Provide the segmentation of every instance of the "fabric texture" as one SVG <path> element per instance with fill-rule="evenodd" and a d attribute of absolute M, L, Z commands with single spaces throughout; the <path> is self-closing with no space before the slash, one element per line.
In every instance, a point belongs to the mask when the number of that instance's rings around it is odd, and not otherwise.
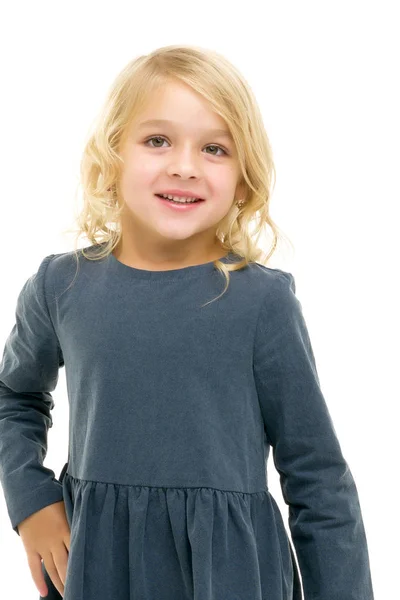
<path fill-rule="evenodd" d="M 18 523 L 47 505 L 64 500 L 71 536 L 64 600 L 226 600 L 302 600 L 301 579 L 305 600 L 373 600 L 368 548 L 356 484 L 342 452 L 319 381 L 314 355 L 292 273 L 254 263 L 230 275 L 230 285 L 223 295 L 206 306 L 201 306 L 223 293 L 226 281 L 211 262 L 167 271 L 150 271 L 127 266 L 112 255 L 94 261 L 96 245 L 85 249 L 91 260 L 78 251 L 79 269 L 74 251 L 46 256 L 22 288 L 17 301 L 15 324 L 5 344 L 0 370 L 0 477 L 11 525 L 18 534 Z M 62 366 L 65 370 L 69 407 L 69 453 L 60 477 L 42 464 L 46 456 L 48 430 L 52 425 L 53 394 Z M 267 463 L 271 449 L 288 510 L 289 538 L 280 510 L 268 488 Z M 230 252 L 221 260 L 227 264 L 240 258 Z M 55 587 L 47 598 L 59 598 Z"/>

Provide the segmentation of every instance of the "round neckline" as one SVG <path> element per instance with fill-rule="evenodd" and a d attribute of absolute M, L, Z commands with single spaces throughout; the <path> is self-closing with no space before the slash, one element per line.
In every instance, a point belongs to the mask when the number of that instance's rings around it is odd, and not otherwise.
<path fill-rule="evenodd" d="M 142 279 L 152 281 L 164 281 L 182 279 L 209 274 L 217 270 L 214 265 L 214 261 L 172 269 L 160 271 L 161 270 L 153 270 L 141 269 L 127 265 L 119 260 L 111 253 L 106 257 L 106 259 L 111 269 L 122 276 L 126 276 L 130 278 Z M 236 262 L 240 257 L 233 252 L 229 252 L 220 258 L 221 262 L 226 263 Z"/>

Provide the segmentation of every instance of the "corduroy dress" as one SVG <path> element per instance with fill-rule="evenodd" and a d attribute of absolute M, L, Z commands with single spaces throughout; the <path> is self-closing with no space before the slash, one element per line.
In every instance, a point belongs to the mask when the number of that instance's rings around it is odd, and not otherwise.
<path fill-rule="evenodd" d="M 64 499 L 71 535 L 64 600 L 302 600 L 300 577 L 306 600 L 373 600 L 368 548 L 356 484 L 342 452 L 320 385 L 312 348 L 292 273 L 254 263 L 230 275 L 228 291 L 206 306 L 201 306 L 223 293 L 226 281 L 211 262 L 167 271 L 151 271 L 129 267 L 112 255 L 99 260 L 89 260 L 78 250 L 79 270 L 74 251 L 46 256 L 21 289 L 17 303 L 15 324 L 5 344 L 0 370 L 0 477 L 12 526 L 17 533 L 19 522 L 47 505 Z M 61 367 L 65 368 L 70 416 L 68 454 L 60 478 L 42 464 L 46 455 L 48 428 L 52 426 L 53 395 Z M 290 541 L 277 503 L 268 488 L 267 463 L 271 449 L 289 514 Z M 47 599 L 60 598 L 43 565 L 50 591 Z M 226 263 L 240 259 L 231 252 L 221 260 Z"/>

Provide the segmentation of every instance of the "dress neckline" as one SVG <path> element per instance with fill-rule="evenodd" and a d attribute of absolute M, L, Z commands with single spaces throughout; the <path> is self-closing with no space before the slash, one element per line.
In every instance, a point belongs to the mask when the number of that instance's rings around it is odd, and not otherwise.
<path fill-rule="evenodd" d="M 127 265 L 119 260 L 111 253 L 105 258 L 111 270 L 121 276 L 133 279 L 142 279 L 152 281 L 166 281 L 183 279 L 210 274 L 216 269 L 213 261 L 209 261 L 205 263 L 167 270 L 153 270 L 141 269 Z M 236 262 L 242 258 L 233 252 L 229 252 L 218 259 L 227 264 Z"/>

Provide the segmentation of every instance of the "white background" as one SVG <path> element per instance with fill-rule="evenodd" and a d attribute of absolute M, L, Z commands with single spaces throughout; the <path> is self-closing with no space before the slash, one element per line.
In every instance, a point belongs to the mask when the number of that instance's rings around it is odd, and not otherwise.
<path fill-rule="evenodd" d="M 275 255 L 269 265 L 292 271 L 311 337 L 323 390 L 345 455 L 357 485 L 369 547 L 375 600 L 396 597 L 398 560 L 399 436 L 396 412 L 399 402 L 399 250 L 399 70 L 400 44 L 398 2 L 317 1 L 313 2 L 203 2 L 196 5 L 187 2 L 57 2 L 53 1 L 15 2 L 2 5 L 1 72 L 2 191 L 1 196 L 1 305 L 0 338 L 2 346 L 13 325 L 17 296 L 24 282 L 35 272 L 44 256 L 74 249 L 72 237 L 61 233 L 72 225 L 81 154 L 86 133 L 114 77 L 132 58 L 169 44 L 195 44 L 221 52 L 242 71 L 258 99 L 275 157 L 277 181 L 271 204 L 271 216 L 294 243 L 295 256 Z M 31 577 L 21 538 L 11 529 L 3 494 L 0 498 L 0 597 L 15 600 L 40 597 Z M 68 404 L 64 368 L 53 396 L 56 403 L 45 465 L 53 469 L 57 477 L 67 459 Z M 287 522 L 287 511 L 271 456 L 268 466 L 269 486 Z"/>

